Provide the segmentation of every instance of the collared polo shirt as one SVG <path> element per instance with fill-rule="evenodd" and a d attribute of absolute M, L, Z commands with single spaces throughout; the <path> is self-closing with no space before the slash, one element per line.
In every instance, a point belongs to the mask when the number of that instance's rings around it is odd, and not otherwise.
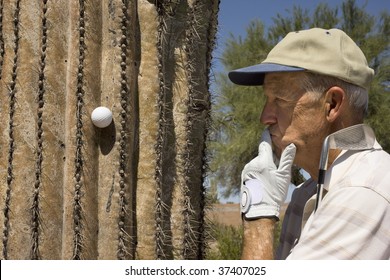
<path fill-rule="evenodd" d="M 311 214 L 302 231 L 298 242 L 286 259 L 385 259 L 390 260 L 390 155 L 384 151 L 376 141 L 371 150 L 357 151 L 343 151 L 333 163 L 326 174 L 324 188 L 328 191 L 316 212 Z"/>

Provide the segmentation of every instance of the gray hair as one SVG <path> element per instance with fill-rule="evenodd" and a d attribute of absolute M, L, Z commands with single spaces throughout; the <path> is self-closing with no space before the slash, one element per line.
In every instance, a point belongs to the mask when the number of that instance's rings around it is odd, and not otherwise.
<path fill-rule="evenodd" d="M 352 109 L 358 113 L 361 113 L 362 118 L 366 117 L 368 112 L 368 91 L 361 87 L 342 80 L 335 77 L 322 75 L 309 72 L 305 72 L 302 88 L 307 92 L 313 92 L 315 97 L 319 99 L 326 90 L 333 86 L 337 86 L 343 89 L 346 93 L 349 104 Z M 361 114 L 357 114 L 358 117 Z"/>

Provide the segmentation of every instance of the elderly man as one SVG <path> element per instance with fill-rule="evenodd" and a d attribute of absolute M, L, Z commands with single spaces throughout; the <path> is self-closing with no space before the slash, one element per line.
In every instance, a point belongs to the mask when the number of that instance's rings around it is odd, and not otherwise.
<path fill-rule="evenodd" d="M 291 176 L 291 167 L 293 163 L 307 171 L 312 178 L 295 190 L 283 224 L 282 235 L 290 240 L 282 240 L 277 257 L 291 259 L 390 259 L 390 157 L 376 141 L 369 128 L 362 124 L 367 111 L 368 91 L 374 72 L 367 64 L 365 56 L 352 39 L 341 30 L 315 28 L 290 33 L 274 47 L 262 63 L 230 72 L 229 77 L 234 84 L 254 86 L 262 84 L 267 100 L 259 119 L 268 127 L 259 146 L 259 155 L 246 165 L 242 173 L 241 206 L 244 228 L 242 259 L 270 259 L 274 257 L 273 238 L 274 228 L 279 216 L 280 208 L 285 199 Z M 331 149 L 322 151 L 324 139 L 335 132 L 344 140 L 342 149 L 331 145 Z M 356 138 L 342 131 L 351 127 L 363 136 Z M 327 160 L 325 167 L 319 172 L 321 157 Z M 278 166 L 273 162 L 274 157 L 278 159 Z M 316 181 L 325 181 L 317 185 Z"/>

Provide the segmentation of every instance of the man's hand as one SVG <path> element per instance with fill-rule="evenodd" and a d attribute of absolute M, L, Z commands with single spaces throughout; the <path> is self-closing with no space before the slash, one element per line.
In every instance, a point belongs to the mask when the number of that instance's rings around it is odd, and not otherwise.
<path fill-rule="evenodd" d="M 241 210 L 245 217 L 250 219 L 264 217 L 279 217 L 280 206 L 285 201 L 291 178 L 291 169 L 296 151 L 295 145 L 291 144 L 286 147 L 282 153 L 278 167 L 277 168 L 273 160 L 272 144 L 270 135 L 268 130 L 264 130 L 262 140 L 259 146 L 259 152 L 258 156 L 248 163 L 243 169 L 241 179 Z"/>

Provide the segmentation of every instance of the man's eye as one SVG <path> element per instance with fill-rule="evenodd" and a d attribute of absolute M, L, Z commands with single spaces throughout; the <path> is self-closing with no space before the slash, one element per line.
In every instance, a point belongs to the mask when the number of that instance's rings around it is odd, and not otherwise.
<path fill-rule="evenodd" d="M 284 107 L 288 107 L 293 106 L 294 103 L 288 100 L 279 98 L 276 98 L 275 101 L 276 105 L 279 106 Z"/>

